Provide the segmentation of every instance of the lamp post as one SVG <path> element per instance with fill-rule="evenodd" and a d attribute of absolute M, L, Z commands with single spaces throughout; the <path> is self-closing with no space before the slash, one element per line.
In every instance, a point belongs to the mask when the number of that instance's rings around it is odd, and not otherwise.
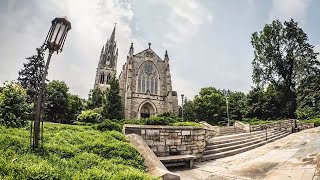
<path fill-rule="evenodd" d="M 227 111 L 227 119 L 228 121 L 227 126 L 230 126 L 229 113 L 229 100 L 228 102 L 229 97 L 227 96 L 226 95 L 226 99 Z"/>
<path fill-rule="evenodd" d="M 182 111 L 182 121 L 184 121 L 184 106 L 183 108 L 184 102 L 184 94 L 181 94 L 182 102 L 182 107 L 181 105 L 182 109 L 181 107 Z"/>
<path fill-rule="evenodd" d="M 43 101 L 43 95 L 45 86 L 45 82 L 48 70 L 48 69 L 52 54 L 56 51 L 57 53 L 62 52 L 63 46 L 68 32 L 71 28 L 71 24 L 67 19 L 66 17 L 56 17 L 52 22 L 51 28 L 50 28 L 44 43 L 46 49 L 49 49 L 49 54 L 46 62 L 44 71 L 42 75 L 41 87 L 40 87 L 38 96 L 37 97 L 36 106 L 36 110 L 34 119 L 33 144 L 33 148 L 38 148 L 39 146 L 40 132 L 40 123 L 41 113 Z"/>

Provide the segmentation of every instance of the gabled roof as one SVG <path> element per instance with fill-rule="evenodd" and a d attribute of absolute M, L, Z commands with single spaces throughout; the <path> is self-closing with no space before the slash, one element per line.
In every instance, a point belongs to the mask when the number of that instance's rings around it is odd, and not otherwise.
<path fill-rule="evenodd" d="M 160 60 L 163 61 L 163 59 L 158 56 L 151 48 L 148 48 L 134 55 L 135 56 L 145 56 L 143 55 L 147 53 L 148 54 L 149 53 L 151 57 L 152 55 L 156 57 Z"/>

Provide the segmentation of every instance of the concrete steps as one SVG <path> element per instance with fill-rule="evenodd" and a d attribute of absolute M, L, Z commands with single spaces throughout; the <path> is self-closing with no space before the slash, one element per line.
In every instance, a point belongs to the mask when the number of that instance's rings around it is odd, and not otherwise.
<path fill-rule="evenodd" d="M 250 134 L 251 133 L 246 133 L 234 135 L 224 136 L 212 138 L 207 142 L 207 146 L 206 146 L 202 160 L 203 161 L 211 160 L 225 157 L 230 156 L 244 152 L 258 147 L 281 138 L 291 133 L 289 132 L 278 131 L 274 131 L 268 132 L 267 140 L 266 137 L 266 132 L 264 131 L 258 131 Z"/>
<path fill-rule="evenodd" d="M 220 135 L 218 136 L 223 136 L 228 135 L 240 133 L 244 133 L 247 131 L 237 128 L 235 128 L 232 126 L 228 127 L 220 127 Z"/>

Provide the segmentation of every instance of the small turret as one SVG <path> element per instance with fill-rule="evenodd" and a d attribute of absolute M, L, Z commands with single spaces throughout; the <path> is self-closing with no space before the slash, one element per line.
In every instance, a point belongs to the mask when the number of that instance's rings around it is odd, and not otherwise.
<path fill-rule="evenodd" d="M 130 47 L 129 54 L 132 55 L 134 53 L 133 42 L 132 42 Z"/>
<path fill-rule="evenodd" d="M 165 53 L 164 60 L 169 60 L 168 54 L 166 49 Z"/>

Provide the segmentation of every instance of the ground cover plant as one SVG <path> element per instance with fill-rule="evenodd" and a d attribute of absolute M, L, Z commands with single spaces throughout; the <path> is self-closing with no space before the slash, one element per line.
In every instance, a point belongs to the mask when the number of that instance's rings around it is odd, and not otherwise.
<path fill-rule="evenodd" d="M 116 131 L 99 131 L 89 126 L 67 125 L 63 124 L 45 123 L 44 140 L 44 149 L 35 153 L 31 151 L 29 141 L 29 128 L 8 128 L 4 126 L 0 126 L 0 179 L 117 179 L 153 179 L 144 172 L 145 168 L 143 164 L 143 160 L 139 152 L 128 143 L 124 135 Z"/>

